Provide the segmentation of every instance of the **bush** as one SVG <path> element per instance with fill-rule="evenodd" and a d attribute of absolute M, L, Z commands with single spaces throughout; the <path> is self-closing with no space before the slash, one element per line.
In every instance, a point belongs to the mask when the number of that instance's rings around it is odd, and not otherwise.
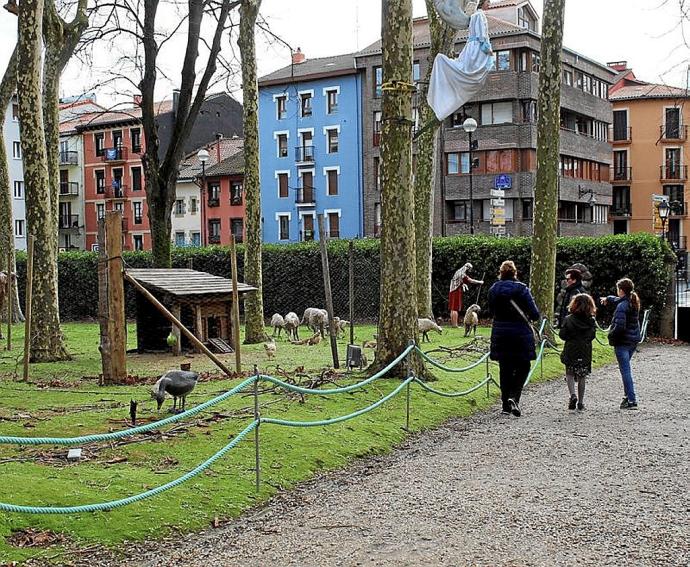
<path fill-rule="evenodd" d="M 590 238 L 559 238 L 557 255 L 557 286 L 566 267 L 578 261 L 588 266 L 594 277 L 592 292 L 595 297 L 614 293 L 616 280 L 625 276 L 631 277 L 635 283 L 644 308 L 651 307 L 656 319 L 664 305 L 669 277 L 664 264 L 672 254 L 669 248 L 653 235 L 637 234 Z M 432 296 L 434 312 L 446 317 L 448 288 L 453 273 L 468 260 L 474 265 L 473 276 L 478 279 L 483 276 L 487 283 L 480 289 L 471 286 L 466 303 L 475 303 L 479 291 L 479 304 L 487 305 L 487 292 L 501 262 L 506 259 L 515 260 L 521 281 L 529 281 L 530 238 L 499 239 L 481 236 L 434 239 Z M 263 245 L 264 314 L 295 312 L 299 315 L 309 306 L 326 306 L 318 242 L 289 245 Z M 76 320 L 96 318 L 98 301 L 97 278 L 97 254 L 89 252 L 66 252 L 59 255 L 60 312 L 63 320 Z M 379 241 L 371 238 L 355 241 L 355 315 L 358 320 L 377 318 L 379 299 Z M 172 261 L 174 267 L 195 269 L 230 278 L 230 264 L 227 247 L 174 249 Z M 345 318 L 349 312 L 348 241 L 329 242 L 329 265 L 335 312 Z M 124 252 L 123 257 L 127 267 L 151 267 L 150 252 Z M 17 260 L 21 294 L 24 290 L 26 255 L 20 253 Z M 239 280 L 243 280 L 244 246 L 238 246 Z M 131 288 L 128 292 L 127 312 L 130 317 L 134 315 L 134 296 Z"/>

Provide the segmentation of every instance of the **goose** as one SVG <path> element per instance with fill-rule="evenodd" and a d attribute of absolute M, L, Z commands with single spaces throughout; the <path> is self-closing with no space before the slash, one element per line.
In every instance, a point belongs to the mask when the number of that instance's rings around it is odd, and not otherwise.
<path fill-rule="evenodd" d="M 173 396 L 174 403 L 172 412 L 177 411 L 177 400 L 181 397 L 181 411 L 185 410 L 186 397 L 196 386 L 199 374 L 194 372 L 178 370 L 173 370 L 165 373 L 156 383 L 152 391 L 152 398 L 156 399 L 158 408 L 160 410 L 167 394 Z"/>

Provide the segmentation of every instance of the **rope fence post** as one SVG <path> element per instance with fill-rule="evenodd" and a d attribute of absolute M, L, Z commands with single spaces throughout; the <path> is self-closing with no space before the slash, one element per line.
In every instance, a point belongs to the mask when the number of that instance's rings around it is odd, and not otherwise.
<path fill-rule="evenodd" d="M 13 287 L 12 283 L 13 277 L 12 266 L 12 251 L 11 248 L 8 252 L 7 261 L 7 288 L 6 292 L 7 304 L 7 351 L 12 351 L 12 332 L 13 310 L 13 297 L 12 293 Z"/>
<path fill-rule="evenodd" d="M 25 306 L 25 326 L 24 347 L 23 370 L 23 381 L 27 383 L 29 376 L 29 369 L 31 345 L 32 309 L 33 264 L 34 244 L 34 236 L 30 233 L 27 237 L 27 256 Z"/>
<path fill-rule="evenodd" d="M 486 362 L 486 377 L 487 379 L 491 378 L 490 369 L 490 364 L 489 357 L 487 357 Z M 486 387 L 486 396 L 488 400 L 490 396 L 490 380 L 487 380 Z"/>
<path fill-rule="evenodd" d="M 411 387 L 411 380 L 406 387 L 406 419 L 404 431 L 409 432 L 410 417 Z M 413 348 L 408 354 L 405 359 L 406 361 L 406 375 L 408 379 L 413 375 L 411 368 L 410 355 L 414 352 Z M 410 346 L 414 346 L 415 344 L 414 340 L 410 340 L 408 344 Z"/>
<path fill-rule="evenodd" d="M 253 386 L 254 408 L 254 418 L 257 424 L 254 430 L 255 444 L 255 489 L 258 493 L 260 485 L 260 447 L 259 443 L 260 441 L 259 437 L 260 417 L 259 408 L 258 391 L 259 373 L 257 365 L 255 364 L 254 369 L 255 378 Z"/>

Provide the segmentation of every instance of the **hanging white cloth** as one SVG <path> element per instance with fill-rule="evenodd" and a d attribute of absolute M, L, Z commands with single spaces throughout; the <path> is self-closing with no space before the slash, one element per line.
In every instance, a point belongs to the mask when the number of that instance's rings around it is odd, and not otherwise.
<path fill-rule="evenodd" d="M 483 10 L 477 10 L 470 19 L 468 40 L 457 59 L 451 59 L 443 54 L 437 54 L 433 66 L 427 98 L 429 104 L 440 122 L 449 116 L 477 94 L 481 89 L 485 82 L 493 63 L 493 55 L 488 33 L 488 23 Z"/>

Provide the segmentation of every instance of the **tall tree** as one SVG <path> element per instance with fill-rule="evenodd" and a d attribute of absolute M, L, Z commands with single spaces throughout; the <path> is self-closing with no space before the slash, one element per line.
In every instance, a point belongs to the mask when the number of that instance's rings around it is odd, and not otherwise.
<path fill-rule="evenodd" d="M 245 343 L 250 344 L 260 342 L 266 339 L 263 315 L 261 241 L 261 212 L 259 162 L 258 99 L 258 85 L 254 31 L 261 0 L 243 0 L 240 9 L 240 29 L 238 41 L 242 63 L 244 148 L 244 175 L 246 230 L 246 239 L 244 273 L 246 283 L 258 289 L 249 295 L 245 300 Z"/>
<path fill-rule="evenodd" d="M 439 138 L 439 127 L 426 130 L 417 140 L 416 170 L 414 180 L 416 268 L 417 309 L 420 317 L 433 317 L 431 286 L 432 278 L 433 197 L 436 175 Z M 418 108 L 420 124 L 427 124 L 435 115 L 428 104 L 427 97 L 433 62 L 438 53 L 448 53 L 452 50 L 455 31 L 439 17 L 432 0 L 426 0 L 431 42 L 428 58 L 428 66 L 424 81 L 420 86 L 418 93 Z"/>
<path fill-rule="evenodd" d="M 558 172 L 560 141 L 560 109 L 562 62 L 562 46 L 565 0 L 544 0 L 544 8 L 541 47 L 541 65 L 539 77 L 537 144 L 537 172 L 534 196 L 534 223 L 532 243 L 530 284 L 537 304 L 542 314 L 550 319 L 553 318 L 558 198 Z"/>
<path fill-rule="evenodd" d="M 379 327 L 375 367 L 383 367 L 408 346 L 409 341 L 417 338 L 416 266 L 414 216 L 414 200 L 411 175 L 412 155 L 411 149 L 412 109 L 411 99 L 412 85 L 412 0 L 382 0 L 382 50 L 383 84 L 381 158 L 381 182 L 382 229 L 380 246 L 381 270 Z M 395 373 L 400 374 L 405 370 L 399 365 Z"/>

